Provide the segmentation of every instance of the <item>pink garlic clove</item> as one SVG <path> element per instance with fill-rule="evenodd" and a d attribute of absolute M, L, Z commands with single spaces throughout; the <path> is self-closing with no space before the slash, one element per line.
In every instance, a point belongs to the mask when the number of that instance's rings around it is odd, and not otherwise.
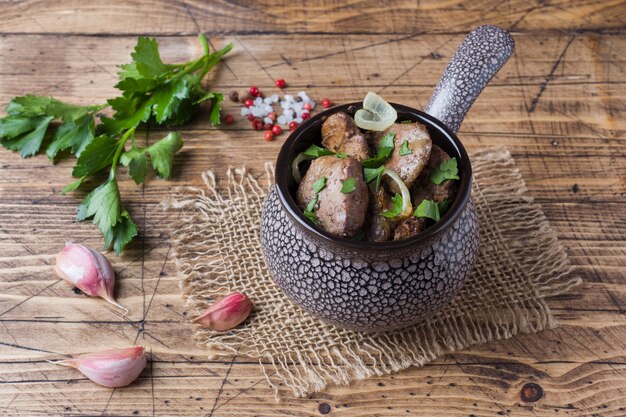
<path fill-rule="evenodd" d="M 112 266 L 106 257 L 99 252 L 85 246 L 69 242 L 56 258 L 55 272 L 59 278 L 66 280 L 89 296 L 97 296 L 103 298 L 108 302 L 128 312 L 128 310 L 117 302 L 114 298 L 115 275 Z"/>
<path fill-rule="evenodd" d="M 145 352 L 143 346 L 135 346 L 130 348 L 111 349 L 99 352 L 80 355 L 74 358 L 53 362 L 52 363 L 77 369 L 92 381 L 100 385 L 111 388 L 122 387 L 130 384 L 141 374 L 147 363 Z"/>
<path fill-rule="evenodd" d="M 218 331 L 224 331 L 232 329 L 246 320 L 246 319 L 252 311 L 254 306 L 251 300 L 244 294 L 234 292 L 218 301 L 205 310 L 199 317 L 193 320 L 194 323 L 199 324 L 210 329 Z"/>

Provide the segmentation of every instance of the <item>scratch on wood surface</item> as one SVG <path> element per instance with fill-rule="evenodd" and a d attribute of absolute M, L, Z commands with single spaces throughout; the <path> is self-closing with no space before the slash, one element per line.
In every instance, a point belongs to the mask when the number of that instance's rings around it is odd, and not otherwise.
<path fill-rule="evenodd" d="M 386 84 L 380 89 L 376 92 L 379 94 L 389 87 L 393 85 L 398 80 L 402 78 L 411 71 L 427 59 L 431 55 L 427 55 L 422 57 L 416 62 L 412 65 L 406 70 Z M 455 38 L 455 36 L 452 36 L 444 42 L 437 46 L 433 52 L 437 52 Z"/>
<path fill-rule="evenodd" d="M 152 413 L 153 417 L 155 416 L 155 402 L 154 383 L 154 372 L 153 368 L 154 360 L 154 356 L 151 348 L 150 351 L 150 377 L 151 389 L 152 409 Z"/>
<path fill-rule="evenodd" d="M 345 48 L 340 51 L 332 52 L 327 53 L 304 58 L 299 60 L 288 60 L 282 55 L 283 62 L 273 64 L 263 67 L 266 69 L 284 65 L 292 66 L 299 63 L 322 59 L 345 54 L 352 52 L 364 50 L 377 46 L 379 46 L 396 43 L 417 37 L 424 34 L 424 32 L 417 32 L 408 35 L 382 41 L 372 43 L 362 46 L 347 49 Z M 342 36 L 341 40 L 343 40 Z"/>
<path fill-rule="evenodd" d="M 262 382 L 267 381 L 267 378 L 263 377 L 256 382 L 245 388 L 241 388 L 238 393 L 224 401 L 216 407 L 215 406 L 215 411 L 216 411 L 223 406 L 224 406 L 234 400 L 241 395 L 246 393 L 256 386 Z M 277 373 L 275 371 L 268 375 L 268 378 L 270 378 Z"/>
<path fill-rule="evenodd" d="M 207 417 L 212 417 L 217 405 L 223 391 L 224 386 L 227 380 L 230 373 L 235 360 L 236 356 L 233 356 L 231 359 L 230 364 L 219 388 L 217 395 L 211 410 L 206 416 Z"/>
<path fill-rule="evenodd" d="M 530 114 L 534 112 L 537 106 L 542 95 L 547 87 L 549 83 L 552 79 L 555 72 L 561 63 L 567 51 L 575 38 L 575 35 L 572 35 L 565 46 L 555 62 L 554 63 L 550 71 L 540 86 L 539 92 L 537 94 L 533 99 L 530 106 L 529 110 Z"/>
<path fill-rule="evenodd" d="M 236 36 L 235 38 L 250 57 L 257 65 L 259 69 L 261 69 L 262 72 L 266 74 L 272 84 L 274 82 L 274 78 L 260 62 L 250 51 L 245 44 L 240 38 Z"/>
<path fill-rule="evenodd" d="M 117 388 L 113 388 L 109 397 L 100 415 L 103 417 L 108 407 L 115 392 Z"/>

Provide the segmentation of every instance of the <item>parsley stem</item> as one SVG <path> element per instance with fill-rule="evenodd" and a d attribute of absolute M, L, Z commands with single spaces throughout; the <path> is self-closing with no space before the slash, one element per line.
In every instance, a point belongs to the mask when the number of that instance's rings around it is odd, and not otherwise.
<path fill-rule="evenodd" d="M 125 148 L 125 145 L 129 138 L 134 136 L 135 129 L 134 127 L 127 130 L 121 138 L 119 139 L 116 151 L 113 158 L 112 163 L 109 179 L 115 179 L 116 175 L 116 171 L 119 159 L 121 155 Z"/>
<path fill-rule="evenodd" d="M 201 44 L 203 48 L 204 54 L 204 55 L 208 55 L 210 51 L 209 50 L 209 46 L 206 38 L 204 34 L 200 34 L 198 37 Z"/>

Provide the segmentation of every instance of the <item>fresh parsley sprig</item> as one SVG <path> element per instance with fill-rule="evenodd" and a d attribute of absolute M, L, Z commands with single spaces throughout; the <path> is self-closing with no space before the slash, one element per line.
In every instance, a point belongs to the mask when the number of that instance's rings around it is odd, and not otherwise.
<path fill-rule="evenodd" d="M 391 155 L 395 147 L 394 143 L 395 133 L 393 132 L 388 132 L 381 140 L 377 148 L 376 156 L 367 159 L 362 162 L 363 167 L 368 168 L 377 168 L 384 164 Z"/>
<path fill-rule="evenodd" d="M 446 180 L 459 180 L 458 172 L 457 161 L 455 157 L 444 161 L 438 166 L 433 169 L 430 176 L 430 181 L 434 184 L 439 185 Z"/>
<path fill-rule="evenodd" d="M 428 218 L 438 222 L 445 213 L 450 205 L 450 201 L 447 199 L 441 202 L 436 202 L 431 200 L 425 199 L 420 203 L 416 209 L 413 214 L 415 217 L 424 218 Z"/>
<path fill-rule="evenodd" d="M 392 197 L 392 200 L 393 206 L 391 209 L 381 212 L 384 217 L 392 219 L 398 217 L 402 212 L 403 203 L 403 199 L 401 195 L 397 193 Z"/>
<path fill-rule="evenodd" d="M 78 208 L 77 219 L 81 221 L 92 218 L 103 234 L 105 249 L 113 248 L 118 255 L 137 233 L 137 229 L 129 213 L 123 207 L 117 181 L 117 168 L 120 163 L 128 168 L 130 177 L 138 184 L 144 182 L 148 169 L 148 156 L 155 173 L 162 178 L 171 178 L 174 156 L 184 145 L 179 133 L 171 132 L 157 142 L 147 147 L 137 146 L 135 139 L 136 130 L 149 122 L 172 127 L 187 122 L 197 113 L 201 102 L 210 102 L 211 107 L 209 119 L 214 126 L 219 124 L 222 95 L 205 89 L 201 83 L 203 78 L 232 48 L 232 44 L 211 54 L 206 38 L 201 34 L 199 38 L 204 54 L 197 59 L 179 64 L 164 64 L 159 53 L 157 40 L 139 36 L 130 64 L 121 65 L 120 80 L 116 85 L 122 94 L 99 105 L 79 106 L 62 102 L 51 97 L 29 95 L 13 98 L 6 107 L 7 116 L 0 118 L 0 142 L 5 148 L 20 152 L 20 157 L 31 157 L 43 149 L 52 162 L 63 153 L 70 153 L 78 159 L 72 173 L 77 180 L 65 187 L 64 192 L 74 191 L 99 172 L 108 170 L 109 174 L 104 183 L 92 189 Z M 101 123 L 96 123 L 97 113 L 109 107 L 113 110 L 113 116 L 100 118 Z M 127 150 L 126 145 L 130 141 L 132 146 Z"/>
<path fill-rule="evenodd" d="M 348 194 L 352 192 L 356 189 L 356 181 L 354 177 L 350 177 L 343 181 L 342 183 L 342 187 L 340 191 L 341 193 Z"/>

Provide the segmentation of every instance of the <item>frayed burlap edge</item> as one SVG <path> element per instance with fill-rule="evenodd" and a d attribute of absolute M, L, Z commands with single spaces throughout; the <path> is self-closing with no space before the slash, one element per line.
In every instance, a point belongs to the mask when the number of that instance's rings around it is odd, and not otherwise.
<path fill-rule="evenodd" d="M 228 333 L 217 333 L 198 328 L 193 338 L 201 345 L 224 352 L 258 359 L 268 381 L 279 396 L 279 385 L 291 390 L 296 397 L 323 390 L 328 384 L 347 384 L 355 380 L 396 372 L 411 366 L 420 366 L 442 355 L 488 341 L 506 339 L 520 333 L 532 333 L 554 327 L 556 323 L 544 298 L 563 293 L 580 283 L 580 279 L 569 277 L 570 269 L 565 252 L 538 205 L 525 195 L 525 184 L 508 151 L 502 148 L 493 148 L 471 154 L 474 171 L 473 197 L 477 203 L 481 226 L 481 252 L 507 248 L 505 255 L 499 252 L 496 266 L 479 262 L 474 275 L 479 279 L 502 281 L 502 292 L 479 294 L 488 300 L 478 308 L 462 303 L 473 296 L 467 285 L 457 299 L 436 316 L 413 328 L 382 334 L 364 334 L 336 328 L 320 322 L 298 309 L 287 317 L 278 318 L 286 328 L 279 328 L 276 319 L 263 321 L 266 316 L 279 314 L 287 308 L 294 308 L 267 276 L 258 241 L 258 224 L 262 202 L 273 179 L 273 172 L 269 164 L 262 179 L 257 180 L 244 168 L 228 170 L 226 186 L 218 187 L 215 175 L 210 171 L 202 174 L 207 189 L 195 188 L 180 189 L 164 203 L 168 209 L 182 210 L 182 215 L 173 235 L 174 256 L 180 277 L 181 290 L 192 313 L 198 313 L 216 298 L 235 290 L 251 293 L 257 305 L 256 314 L 243 326 Z M 228 249 L 243 243 L 246 248 L 243 254 L 239 248 L 233 256 Z M 229 222 L 242 228 L 232 232 L 223 225 Z M 262 305 L 269 297 L 272 305 Z M 531 242 L 519 236 L 533 237 Z M 281 334 L 292 329 L 293 335 Z"/>

